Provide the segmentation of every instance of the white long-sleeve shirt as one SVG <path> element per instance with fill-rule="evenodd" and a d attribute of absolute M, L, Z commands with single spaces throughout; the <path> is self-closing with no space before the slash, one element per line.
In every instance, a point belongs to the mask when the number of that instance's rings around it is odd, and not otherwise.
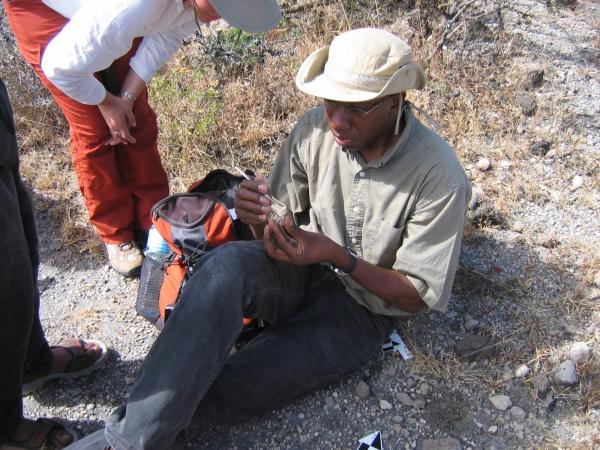
<path fill-rule="evenodd" d="M 41 66 L 48 79 L 68 96 L 84 104 L 95 105 L 103 101 L 106 95 L 106 90 L 93 74 L 110 66 L 112 62 L 130 51 L 134 38 L 143 37 L 141 44 L 130 62 L 130 66 L 138 76 L 148 83 L 160 67 L 181 47 L 183 39 L 189 36 L 197 29 L 191 4 L 182 0 L 41 0 L 48 6 L 70 20 L 58 34 L 51 40 L 44 53 Z"/>

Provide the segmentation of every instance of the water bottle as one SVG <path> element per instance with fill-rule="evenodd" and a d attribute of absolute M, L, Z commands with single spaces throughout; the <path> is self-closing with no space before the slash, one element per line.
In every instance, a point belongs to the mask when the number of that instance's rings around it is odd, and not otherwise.
<path fill-rule="evenodd" d="M 165 255 L 169 255 L 171 251 L 167 243 L 160 234 L 153 224 L 148 233 L 148 237 L 146 247 L 144 250 L 145 255 L 148 256 L 153 254 L 162 257 L 159 259 L 164 259 Z"/>
<path fill-rule="evenodd" d="M 146 247 L 144 250 L 145 257 L 141 267 L 140 283 L 136 303 L 136 310 L 138 314 L 157 325 L 160 318 L 159 307 L 159 297 L 164 275 L 163 271 L 164 265 L 171 252 L 167 243 L 153 225 L 149 231 Z"/>

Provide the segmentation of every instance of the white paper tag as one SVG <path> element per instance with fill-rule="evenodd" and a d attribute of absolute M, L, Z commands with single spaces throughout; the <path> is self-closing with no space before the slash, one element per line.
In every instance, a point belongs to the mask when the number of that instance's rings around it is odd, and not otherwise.
<path fill-rule="evenodd" d="M 414 357 L 395 329 L 390 335 L 389 339 L 382 347 L 383 352 L 391 351 L 395 351 L 402 356 L 405 361 Z"/>

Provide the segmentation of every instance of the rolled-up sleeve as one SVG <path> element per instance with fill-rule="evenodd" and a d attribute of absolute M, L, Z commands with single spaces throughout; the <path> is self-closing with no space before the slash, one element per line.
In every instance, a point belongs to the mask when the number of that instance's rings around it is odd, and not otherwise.
<path fill-rule="evenodd" d="M 469 184 L 465 184 L 425 196 L 423 200 L 416 205 L 415 210 L 406 225 L 402 245 L 397 251 L 394 269 L 405 274 L 418 291 L 423 301 L 432 309 L 444 312 L 447 308 L 454 276 L 457 268 L 467 204 L 470 196 Z"/>

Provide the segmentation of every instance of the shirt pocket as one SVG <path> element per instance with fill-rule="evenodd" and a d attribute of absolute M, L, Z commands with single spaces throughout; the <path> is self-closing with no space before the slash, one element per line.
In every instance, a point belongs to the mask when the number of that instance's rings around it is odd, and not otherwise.
<path fill-rule="evenodd" d="M 397 250 L 401 247 L 403 241 L 404 225 L 400 228 L 381 223 L 376 226 L 371 226 L 365 227 L 364 231 L 362 247 L 363 251 L 363 258 L 369 262 L 385 268 L 391 269 L 395 263 Z"/>

